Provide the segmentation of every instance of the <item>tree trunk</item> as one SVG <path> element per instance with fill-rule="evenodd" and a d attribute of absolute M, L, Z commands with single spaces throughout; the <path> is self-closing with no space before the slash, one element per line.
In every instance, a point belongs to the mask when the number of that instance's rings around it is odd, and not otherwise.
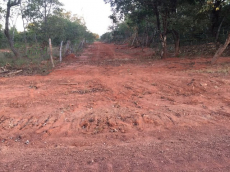
<path fill-rule="evenodd" d="M 226 49 L 230 42 L 230 33 L 229 33 L 227 38 L 225 44 L 218 49 L 213 58 L 211 62 L 213 64 L 214 64 L 224 51 Z"/>
<path fill-rule="evenodd" d="M 174 40 L 175 46 L 175 56 L 178 57 L 180 48 L 180 36 L 178 32 L 173 29 L 172 32 Z"/>
<path fill-rule="evenodd" d="M 70 48 L 71 41 L 68 40 L 66 44 L 66 49 L 65 56 L 67 56 L 71 53 Z"/>
<path fill-rule="evenodd" d="M 163 59 L 167 58 L 167 53 L 168 55 L 167 50 L 167 38 L 166 34 L 161 34 L 161 41 L 162 45 L 161 58 Z"/>
<path fill-rule="evenodd" d="M 14 46 L 15 31 L 16 29 L 16 24 L 19 14 L 20 13 L 18 13 L 16 18 L 14 22 L 12 19 L 13 30 L 12 35 L 12 42 Z"/>
<path fill-rule="evenodd" d="M 220 30 L 222 26 L 223 22 L 225 18 L 226 17 L 224 17 L 221 22 L 218 29 L 216 36 L 216 37 L 215 41 L 216 45 L 219 37 Z"/>
<path fill-rule="evenodd" d="M 145 44 L 146 48 L 148 45 L 149 39 L 148 32 L 146 37 Z"/>
<path fill-rule="evenodd" d="M 131 47 L 133 46 L 137 36 L 137 33 L 135 33 L 134 38 L 132 42 Z"/>
<path fill-rule="evenodd" d="M 45 4 L 44 11 L 45 12 L 44 17 L 45 29 L 44 27 L 45 33 L 45 38 L 49 37 L 48 36 L 47 29 L 48 31 L 47 27 L 48 29 L 47 24 L 47 0 L 44 0 Z"/>
<path fill-rule="evenodd" d="M 167 57 L 167 35 L 166 37 L 167 29 L 167 15 L 166 15 L 162 18 L 163 24 L 163 32 L 161 33 L 160 34 L 161 30 L 160 16 L 159 12 L 158 7 L 156 2 L 153 4 L 156 17 L 157 23 L 157 28 L 160 38 L 162 46 L 161 57 L 163 59 Z"/>
<path fill-rule="evenodd" d="M 163 59 L 167 58 L 168 53 L 167 50 L 167 30 L 168 26 L 167 19 L 168 15 L 167 17 L 167 13 L 166 11 L 165 16 L 162 17 L 163 25 L 163 33 L 160 34 L 161 41 L 162 43 L 162 47 L 161 58 Z"/>
<path fill-rule="evenodd" d="M 83 40 L 83 49 L 85 45 L 85 37 Z"/>
<path fill-rule="evenodd" d="M 18 58 L 19 55 L 17 51 L 14 47 L 14 45 L 11 37 L 9 31 L 9 23 L 10 11 L 11 7 L 18 5 L 21 3 L 21 0 L 16 1 L 16 0 L 12 2 L 9 0 L 8 1 L 7 6 L 6 19 L 5 24 L 5 28 L 4 32 L 7 39 L 10 47 L 16 58 Z"/>
<path fill-rule="evenodd" d="M 34 35 L 34 39 L 37 46 L 38 41 L 37 40 L 36 33 Z"/>
<path fill-rule="evenodd" d="M 77 50 L 78 52 L 79 50 L 84 48 L 85 39 L 83 39 L 80 43 Z"/>
<path fill-rule="evenodd" d="M 20 9 L 22 18 L 23 26 L 24 33 L 23 34 L 25 43 L 25 47 L 26 57 L 28 53 L 27 40 L 26 32 L 24 19 L 23 16 L 22 7 L 20 3 Z"/>
<path fill-rule="evenodd" d="M 155 2 L 153 6 L 154 6 L 154 9 L 157 21 L 157 27 L 159 33 L 160 31 L 160 24 L 161 26 L 160 21 L 160 16 L 156 2 Z"/>

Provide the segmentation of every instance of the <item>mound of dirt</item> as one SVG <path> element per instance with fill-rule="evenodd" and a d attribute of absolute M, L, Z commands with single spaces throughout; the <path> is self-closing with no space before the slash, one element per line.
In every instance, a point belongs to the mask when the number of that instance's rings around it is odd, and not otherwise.
<path fill-rule="evenodd" d="M 63 58 L 63 61 L 72 61 L 77 59 L 75 58 L 77 58 L 75 54 L 72 53 Z"/>

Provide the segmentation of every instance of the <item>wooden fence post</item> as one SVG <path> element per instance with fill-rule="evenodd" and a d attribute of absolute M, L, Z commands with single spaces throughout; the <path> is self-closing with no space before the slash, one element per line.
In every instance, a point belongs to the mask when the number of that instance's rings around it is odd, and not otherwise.
<path fill-rule="evenodd" d="M 71 53 L 70 48 L 71 41 L 68 40 L 66 44 L 66 49 L 65 56 L 67 56 Z"/>
<path fill-rule="evenodd" d="M 60 52 L 60 62 L 62 62 L 62 51 L 63 41 L 61 41 Z"/>
<path fill-rule="evenodd" d="M 50 55 L 51 61 L 53 68 L 55 67 L 54 64 L 52 54 L 52 45 L 50 37 L 49 39 L 49 43 L 50 51 Z"/>

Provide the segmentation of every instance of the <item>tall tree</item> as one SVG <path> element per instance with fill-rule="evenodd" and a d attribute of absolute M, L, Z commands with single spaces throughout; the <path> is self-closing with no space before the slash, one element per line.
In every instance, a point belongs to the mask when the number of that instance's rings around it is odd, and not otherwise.
<path fill-rule="evenodd" d="M 25 0 L 27 5 L 26 6 L 24 12 L 23 10 L 23 14 L 24 18 L 26 18 L 30 21 L 34 23 L 38 22 L 42 24 L 43 29 L 39 31 L 43 34 L 42 38 L 44 43 L 47 44 L 48 44 L 47 35 L 48 37 L 48 17 L 53 15 L 54 11 L 58 11 L 61 10 L 61 6 L 63 6 L 63 4 L 58 0 Z"/>
<path fill-rule="evenodd" d="M 17 51 L 14 47 L 13 41 L 9 32 L 9 24 L 10 12 L 11 8 L 20 4 L 21 2 L 21 0 L 17 0 L 11 1 L 13 0 L 8 0 L 7 5 L 6 15 L 5 22 L 5 28 L 4 32 L 6 36 L 9 43 L 10 47 L 14 54 L 17 59 L 19 55 Z"/>

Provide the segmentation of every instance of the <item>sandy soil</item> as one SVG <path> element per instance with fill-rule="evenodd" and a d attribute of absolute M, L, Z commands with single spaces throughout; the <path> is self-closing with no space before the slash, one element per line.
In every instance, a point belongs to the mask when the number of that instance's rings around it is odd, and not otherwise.
<path fill-rule="evenodd" d="M 87 48 L 79 58 L 72 54 L 65 58 L 63 63 L 58 66 L 49 76 L 16 76 L 8 78 L 0 78 L 0 171 L 107 171 L 139 171 L 181 171 L 186 172 L 203 171 L 212 172 L 221 171 L 230 171 L 230 93 L 229 58 L 221 58 L 216 65 L 210 66 L 210 59 L 204 58 L 186 59 L 180 58 L 169 58 L 165 60 L 154 60 L 147 57 L 152 53 L 147 49 L 141 52 L 132 53 L 132 49 L 122 46 L 118 46 L 100 43 L 95 43 Z"/>

